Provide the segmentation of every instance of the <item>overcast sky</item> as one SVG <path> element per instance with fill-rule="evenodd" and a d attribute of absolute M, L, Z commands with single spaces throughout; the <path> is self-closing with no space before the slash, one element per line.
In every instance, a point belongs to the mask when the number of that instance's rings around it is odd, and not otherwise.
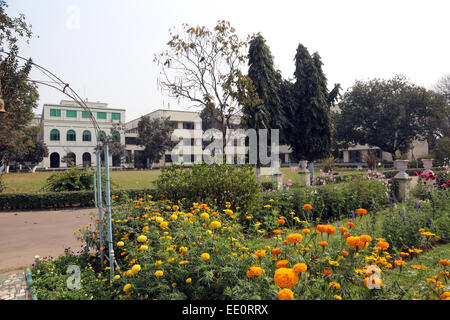
<path fill-rule="evenodd" d="M 80 96 L 89 100 L 107 102 L 109 107 L 126 108 L 126 122 L 154 110 L 168 107 L 169 99 L 157 89 L 158 68 L 152 60 L 154 54 L 163 50 L 169 38 L 168 28 L 181 28 L 181 24 L 204 25 L 211 28 L 221 19 L 229 21 L 240 36 L 260 32 L 266 40 L 274 57 L 276 67 L 281 70 L 284 78 L 292 78 L 294 70 L 293 60 L 297 46 L 301 42 L 311 53 L 318 51 L 322 58 L 329 86 L 339 82 L 345 90 L 357 80 L 365 80 L 373 78 L 389 78 L 396 74 L 403 74 L 413 83 L 429 88 L 443 75 L 450 73 L 450 0 L 416 1 L 412 0 L 342 1 L 332 0 L 296 1 L 234 0 L 164 0 L 9 0 L 7 13 L 13 17 L 23 13 L 35 34 L 29 45 L 21 45 L 21 55 L 33 58 L 34 62 L 43 66 L 68 83 Z M 58 103 L 65 96 L 52 89 L 40 86 L 39 114 L 44 103 Z M 184 109 L 188 102 L 178 105 L 172 100 L 169 105 L 173 109 Z M 31 78 L 47 80 L 40 72 L 33 72 Z"/>

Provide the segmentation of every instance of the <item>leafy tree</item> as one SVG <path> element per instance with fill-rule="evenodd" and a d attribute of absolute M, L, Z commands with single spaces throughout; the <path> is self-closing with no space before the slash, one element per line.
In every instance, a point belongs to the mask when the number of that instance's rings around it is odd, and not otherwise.
<path fill-rule="evenodd" d="M 449 159 L 450 157 L 450 137 L 443 137 L 438 140 L 433 150 L 433 153 L 436 160 L 442 161 L 446 158 Z"/>
<path fill-rule="evenodd" d="M 101 162 L 104 163 L 104 157 L 105 145 L 108 145 L 108 149 L 109 153 L 112 157 L 119 157 L 121 162 L 123 161 L 126 155 L 126 146 L 120 142 L 120 135 L 124 130 L 123 125 L 115 123 L 110 129 L 111 132 L 109 136 L 103 135 L 100 136 L 100 143 L 96 146 L 95 150 L 101 154 Z"/>
<path fill-rule="evenodd" d="M 396 76 L 388 80 L 375 79 L 367 81 L 356 81 L 353 87 L 347 90 L 339 104 L 340 112 L 336 119 L 337 133 L 337 139 L 348 144 L 365 144 L 378 147 L 384 151 L 391 153 L 395 159 L 397 151 L 404 155 L 410 148 L 413 140 L 425 140 L 434 130 L 428 126 L 428 118 L 436 112 L 445 107 L 445 100 L 443 96 L 410 83 L 402 76 Z"/>
<path fill-rule="evenodd" d="M 242 73 L 241 68 L 246 62 L 247 58 L 243 50 L 247 47 L 247 40 L 242 40 L 237 36 L 236 31 L 228 22 L 222 20 L 211 30 L 204 26 L 194 27 L 183 23 L 183 32 L 179 33 L 170 31 L 171 40 L 167 43 L 168 49 L 155 56 L 154 60 L 161 67 L 161 76 L 159 82 L 163 90 L 167 92 L 170 97 L 187 100 L 192 103 L 194 107 L 199 107 L 209 112 L 209 116 L 214 119 L 222 134 L 222 150 L 224 154 L 227 138 L 227 129 L 231 128 L 233 118 L 240 114 L 242 104 L 257 105 L 259 100 L 254 87 L 250 78 Z"/>
<path fill-rule="evenodd" d="M 329 156 L 332 145 L 332 137 L 333 127 L 331 119 L 331 106 L 336 99 L 339 92 L 339 86 L 337 83 L 331 93 L 327 90 L 327 80 L 323 72 L 321 59 L 318 53 L 315 53 L 311 56 L 305 46 L 299 44 L 295 58 L 295 82 L 291 84 L 285 83 L 284 89 L 290 97 L 287 101 L 287 106 L 288 116 L 291 121 L 291 125 L 287 126 L 286 133 L 287 140 L 292 149 L 292 155 L 299 160 L 303 159 L 311 161 Z"/>
<path fill-rule="evenodd" d="M 2 116 L 0 128 L 0 161 L 5 164 L 8 171 L 10 161 L 20 157 L 26 148 L 22 144 L 26 136 L 25 130 L 34 116 L 33 109 L 37 107 L 38 96 L 37 86 L 27 80 L 29 74 L 31 69 L 31 59 L 21 65 L 17 57 L 18 53 L 18 48 L 17 43 L 20 37 L 28 41 L 32 36 L 31 26 L 27 25 L 25 21 L 25 17 L 21 14 L 18 18 L 12 18 L 7 15 L 5 11 L 7 5 L 5 1 L 0 1 L 0 49 L 10 53 L 7 55 L 0 55 L 0 84 L 1 96 L 4 101 L 6 113 Z"/>
<path fill-rule="evenodd" d="M 28 163 L 35 165 L 43 161 L 44 157 L 48 157 L 48 149 L 44 142 L 40 139 L 39 135 L 41 128 L 40 126 L 26 127 L 23 132 L 23 139 L 20 145 L 22 150 L 21 154 L 16 154 L 15 160 L 19 163 L 23 164 Z M 36 168 L 36 166 L 33 167 L 33 173 Z"/>
<path fill-rule="evenodd" d="M 137 141 L 139 145 L 144 147 L 143 154 L 144 159 L 146 159 L 147 167 L 152 167 L 153 163 L 159 161 L 166 151 L 170 149 L 175 145 L 171 140 L 171 135 L 174 129 L 169 120 L 169 117 L 165 118 L 158 118 L 152 119 L 148 116 L 143 116 L 138 123 L 138 137 Z"/>

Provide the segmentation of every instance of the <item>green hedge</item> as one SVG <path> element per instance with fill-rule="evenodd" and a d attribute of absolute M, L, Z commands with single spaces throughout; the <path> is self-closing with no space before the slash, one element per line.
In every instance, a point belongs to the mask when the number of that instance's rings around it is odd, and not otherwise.
<path fill-rule="evenodd" d="M 95 204 L 94 195 L 93 191 L 74 191 L 70 192 L 59 192 L 37 193 L 22 193 L 0 194 L 0 210 L 23 210 L 46 209 L 56 209 L 72 207 L 93 207 Z M 152 189 L 132 189 L 128 190 L 120 190 L 111 192 L 112 195 L 122 196 L 126 194 L 129 198 L 138 198 L 150 194 L 155 195 L 156 191 Z"/>

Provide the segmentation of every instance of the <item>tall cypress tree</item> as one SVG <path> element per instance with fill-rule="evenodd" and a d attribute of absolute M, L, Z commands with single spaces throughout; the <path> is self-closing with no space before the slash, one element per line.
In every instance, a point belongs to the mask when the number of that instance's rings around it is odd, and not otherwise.
<path fill-rule="evenodd" d="M 327 89 L 327 81 L 322 69 L 322 63 L 319 55 L 316 53 L 311 56 L 305 46 L 299 44 L 295 58 L 295 83 L 292 84 L 291 93 L 291 101 L 290 116 L 292 123 L 288 130 L 288 141 L 293 151 L 293 156 L 301 161 L 302 159 L 311 161 L 326 157 L 330 154 L 331 142 L 332 125 L 330 113 L 330 107 L 332 100 Z"/>
<path fill-rule="evenodd" d="M 258 95 L 263 104 L 251 110 L 251 107 L 244 110 L 244 114 L 249 120 L 253 117 L 253 120 L 247 124 L 248 128 L 250 124 L 255 129 L 263 128 L 272 129 L 281 129 L 285 123 L 286 119 L 282 109 L 281 91 L 281 87 L 282 78 L 280 72 L 275 69 L 273 57 L 267 44 L 262 35 L 259 33 L 250 40 L 248 59 L 249 57 L 249 66 L 248 75 L 252 81 Z"/>

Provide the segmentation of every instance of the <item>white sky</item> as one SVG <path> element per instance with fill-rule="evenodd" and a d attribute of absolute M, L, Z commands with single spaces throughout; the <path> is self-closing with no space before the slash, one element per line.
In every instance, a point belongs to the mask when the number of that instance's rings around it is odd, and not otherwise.
<path fill-rule="evenodd" d="M 110 107 L 126 108 L 126 122 L 159 108 L 167 108 L 168 98 L 156 89 L 158 70 L 152 56 L 164 49 L 169 38 L 168 29 L 175 27 L 181 28 L 182 23 L 213 27 L 220 18 L 229 21 L 241 36 L 261 32 L 272 52 L 277 68 L 281 70 L 284 78 L 293 78 L 295 50 L 300 42 L 312 53 L 318 51 L 322 59 L 330 88 L 338 81 L 345 90 L 358 79 L 389 78 L 396 74 L 403 74 L 413 83 L 429 88 L 443 75 L 450 73 L 450 0 L 415 1 L 411 0 L 372 1 L 352 0 L 330 1 L 320 0 L 300 1 L 230 0 L 226 1 L 204 0 L 56 0 L 9 0 L 8 14 L 14 17 L 23 12 L 37 37 L 31 40 L 30 45 L 21 45 L 21 55 L 33 58 L 34 62 L 47 68 L 69 84 L 81 97 L 109 103 Z M 40 86 L 39 114 L 44 103 L 58 103 L 66 97 L 55 90 Z M 189 103 L 178 106 L 173 100 L 170 104 L 172 109 L 184 109 Z M 46 80 L 39 72 L 33 72 L 31 78 Z"/>

